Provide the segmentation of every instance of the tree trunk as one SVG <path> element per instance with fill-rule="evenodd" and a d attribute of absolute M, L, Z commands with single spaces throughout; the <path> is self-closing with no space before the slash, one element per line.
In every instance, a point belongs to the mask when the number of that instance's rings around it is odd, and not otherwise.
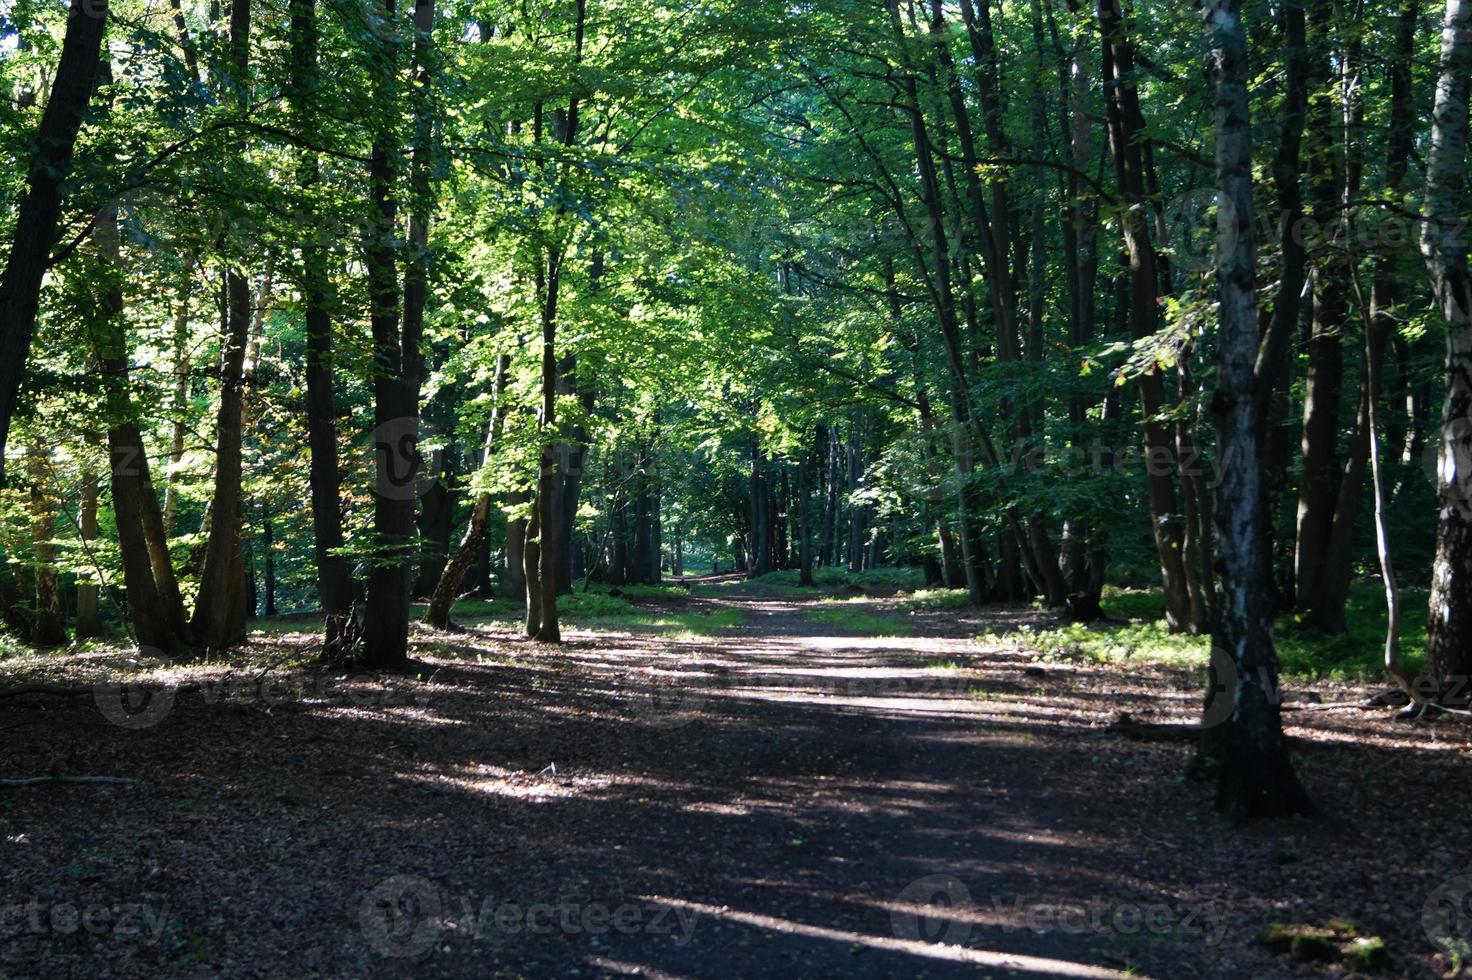
<path fill-rule="evenodd" d="M 813 542 L 810 523 L 810 515 L 808 479 L 809 467 L 808 454 L 804 451 L 798 462 L 798 470 L 796 506 L 798 510 L 797 521 L 800 553 L 799 562 L 799 585 L 806 587 L 815 586 L 813 570 Z"/>
<path fill-rule="evenodd" d="M 1301 183 L 1301 151 L 1308 106 L 1309 68 L 1303 0 L 1288 0 L 1281 8 L 1281 29 L 1283 37 L 1284 93 L 1278 143 L 1273 164 L 1274 183 L 1277 202 L 1279 251 L 1278 282 L 1270 316 L 1261 317 L 1261 340 L 1255 368 L 1257 379 L 1257 422 L 1262 433 L 1264 458 L 1263 503 L 1268 529 L 1261 539 L 1265 560 L 1272 569 L 1274 553 L 1272 521 L 1280 498 L 1287 489 L 1293 430 L 1288 417 L 1294 359 L 1290 354 L 1289 342 L 1298 322 L 1306 271 L 1306 253 L 1303 226 L 1304 213 Z M 1270 576 L 1269 587 L 1275 608 L 1287 608 L 1293 603 L 1291 575 L 1280 591 L 1276 576 Z"/>
<path fill-rule="evenodd" d="M 87 455 L 81 465 L 80 486 L 79 535 L 83 551 L 93 568 L 86 578 L 79 576 L 77 587 L 77 603 L 75 633 L 79 640 L 101 637 L 102 623 L 100 613 L 100 581 L 90 576 L 98 575 L 92 549 L 98 533 L 99 475 L 91 459 L 93 437 L 89 435 Z"/>
<path fill-rule="evenodd" d="M 526 587 L 525 634 L 529 639 L 536 639 L 540 632 L 543 607 L 542 595 L 540 522 L 542 510 L 534 500 L 526 526 L 526 533 L 523 551 Z"/>
<path fill-rule="evenodd" d="M 1296 527 L 1294 591 L 1299 609 L 1307 609 L 1313 601 L 1330 536 L 1340 480 L 1340 465 L 1337 448 L 1343 369 L 1342 338 L 1346 309 L 1344 298 L 1349 275 L 1342 258 L 1344 242 L 1331 237 L 1312 243 L 1315 256 L 1311 273 L 1312 297 L 1312 325 L 1309 343 L 1302 432 L 1302 461 Z M 1328 231 L 1341 227 L 1341 175 L 1338 163 L 1342 149 L 1333 120 L 1336 102 L 1325 96 L 1311 101 L 1308 121 L 1310 182 L 1314 225 Z M 1327 67 L 1331 54 L 1332 11 L 1329 0 L 1313 0 L 1307 20 L 1313 84 L 1323 84 L 1329 76 Z"/>
<path fill-rule="evenodd" d="M 419 500 L 419 513 L 416 519 L 421 545 L 418 552 L 418 566 L 413 587 L 413 596 L 417 599 L 427 599 L 434 593 L 449 559 L 450 542 L 454 529 L 456 500 L 447 483 L 453 476 L 447 464 Z"/>
<path fill-rule="evenodd" d="M 1218 215 L 1220 312 L 1217 389 L 1212 402 L 1222 454 L 1218 515 L 1224 600 L 1214 633 L 1215 643 L 1227 656 L 1213 658 L 1213 683 L 1206 711 L 1208 738 L 1203 747 L 1220 763 L 1217 808 L 1235 820 L 1305 813 L 1312 807 L 1293 771 L 1281 727 L 1277 663 L 1259 538 L 1264 532 L 1261 490 L 1260 436 L 1255 417 L 1254 367 L 1259 343 L 1251 173 L 1251 133 L 1247 84 L 1247 43 L 1236 0 L 1209 0 L 1204 9 L 1214 86 Z M 1232 696 L 1233 707 L 1223 726 L 1209 725 L 1227 715 L 1215 700 Z"/>
<path fill-rule="evenodd" d="M 308 234 L 303 237 L 299 288 L 305 310 L 306 342 L 307 430 L 310 459 L 309 477 L 312 511 L 314 555 L 318 592 L 324 615 L 324 649 L 330 658 L 335 657 L 352 610 L 354 587 L 346 558 L 338 552 L 344 545 L 338 439 L 332 323 L 328 312 L 326 267 L 320 241 L 310 230 L 316 227 L 314 210 L 306 203 Z M 290 106 L 298 131 L 305 136 L 316 132 L 316 116 L 312 100 L 319 80 L 318 37 L 315 0 L 290 0 L 291 59 Z M 320 168 L 315 152 L 303 149 L 297 181 L 308 195 L 320 181 Z"/>
<path fill-rule="evenodd" d="M 103 377 L 110 425 L 108 434 L 113 501 L 128 603 L 137 642 L 169 656 L 192 644 L 192 637 L 170 555 L 160 507 L 151 478 L 147 454 L 129 392 L 129 350 L 123 314 L 122 263 L 115 210 L 107 206 L 99 213 L 94 237 L 102 266 L 97 306 L 98 325 L 95 331 L 97 365 Z"/>
<path fill-rule="evenodd" d="M 33 442 L 27 446 L 29 501 L 34 559 L 34 609 L 31 642 L 40 647 L 60 646 L 68 641 L 56 565 L 56 551 L 54 542 L 55 510 L 54 496 L 48 491 L 48 460 L 43 450 Z"/>
<path fill-rule="evenodd" d="M 249 325 L 250 302 L 248 285 L 244 277 L 231 268 L 226 274 L 229 303 L 229 330 L 222 339 L 220 400 L 217 415 L 217 444 L 211 520 L 192 629 L 199 642 L 211 649 L 225 649 L 245 639 L 246 604 L 243 600 L 245 584 L 242 508 L 242 464 L 244 364 Z"/>
<path fill-rule="evenodd" d="M 243 641 L 246 634 L 245 574 L 242 509 L 242 423 L 246 357 L 251 318 L 251 302 L 248 280 L 232 263 L 226 267 L 227 329 L 221 343 L 220 370 L 220 397 L 217 415 L 216 465 L 212 501 L 212 516 L 192 626 L 196 639 L 210 649 L 224 649 Z M 241 105 L 248 103 L 250 0 L 233 0 L 230 18 L 230 68 Z"/>
<path fill-rule="evenodd" d="M 416 548 L 415 497 L 424 461 L 418 449 L 419 398 L 425 363 L 420 348 L 427 297 L 426 251 L 430 213 L 431 116 L 429 64 L 435 15 L 433 0 L 417 0 L 413 13 L 415 78 L 412 96 L 413 133 L 409 164 L 409 212 L 408 249 L 401 300 L 394 243 L 399 210 L 395 189 L 399 151 L 393 128 L 386 125 L 375 135 L 368 172 L 377 219 L 366 261 L 372 302 L 371 320 L 374 349 L 375 432 L 380 468 L 374 499 L 374 555 L 364 619 L 364 662 L 371 667 L 397 669 L 407 663 L 410 600 Z M 401 41 L 396 28 L 385 32 L 375 95 L 386 111 L 399 104 L 396 76 Z M 393 23 L 396 16 L 395 0 L 381 0 L 386 22 Z"/>
<path fill-rule="evenodd" d="M 62 200 L 62 186 L 70 171 L 76 139 L 98 79 L 108 0 L 72 0 L 61 52 L 49 98 L 33 142 L 26 180 L 26 190 L 18 203 L 10 253 L 0 277 L 0 487 L 4 484 L 4 451 L 25 370 L 39 306 L 41 288 L 57 236 Z"/>
<path fill-rule="evenodd" d="M 187 431 L 187 416 L 190 394 L 190 375 L 192 368 L 189 305 L 195 258 L 194 253 L 190 252 L 184 256 L 184 272 L 173 327 L 174 361 L 174 387 L 172 409 L 175 415 L 172 426 L 168 471 L 166 475 L 163 517 L 165 533 L 174 534 L 178 508 L 178 481 Z"/>
<path fill-rule="evenodd" d="M 463 539 L 452 558 L 447 562 L 432 595 L 424 622 L 438 629 L 448 628 L 453 604 L 459 593 L 463 579 L 485 544 L 492 499 L 490 493 L 482 493 L 477 496 Z M 502 405 L 510 363 L 510 354 L 502 354 L 497 359 L 493 387 L 493 399 L 481 463 L 483 468 L 499 446 L 504 417 Z M 506 594 L 515 594 L 503 588 Z"/>
<path fill-rule="evenodd" d="M 841 471 L 839 438 L 836 427 L 825 425 L 824 430 L 827 435 L 826 445 L 827 459 L 825 480 L 826 484 L 826 498 L 824 512 L 823 536 L 820 560 L 822 567 L 834 567 L 836 560 L 836 531 L 838 520 Z"/>
<path fill-rule="evenodd" d="M 1129 327 L 1134 340 L 1144 340 L 1156 332 L 1159 269 L 1147 222 L 1144 165 L 1141 147 L 1146 135 L 1135 83 L 1135 56 L 1119 0 L 1103 0 L 1099 6 L 1109 135 L 1121 197 L 1128 208 L 1121 217 L 1130 268 Z M 1146 479 L 1154 540 L 1161 570 L 1167 622 L 1173 631 L 1197 633 L 1207 626 L 1194 618 L 1182 553 L 1183 535 L 1182 515 L 1176 510 L 1172 440 L 1166 425 L 1156 419 L 1164 406 L 1164 385 L 1159 369 L 1141 375 L 1139 385 L 1144 434 Z"/>
<path fill-rule="evenodd" d="M 277 616 L 276 595 L 276 579 L 274 545 L 274 528 L 269 505 L 263 501 L 261 506 L 262 514 L 262 537 L 261 542 L 265 599 L 264 614 L 267 618 Z"/>
<path fill-rule="evenodd" d="M 1426 168 L 1425 221 L 1421 226 L 1420 243 L 1436 301 L 1447 321 L 1446 386 L 1438 460 L 1438 522 L 1428 621 L 1428 670 L 1443 684 L 1472 673 L 1472 570 L 1472 281 L 1469 277 L 1465 221 L 1469 89 L 1472 85 L 1472 0 L 1447 0 L 1431 139 Z"/>

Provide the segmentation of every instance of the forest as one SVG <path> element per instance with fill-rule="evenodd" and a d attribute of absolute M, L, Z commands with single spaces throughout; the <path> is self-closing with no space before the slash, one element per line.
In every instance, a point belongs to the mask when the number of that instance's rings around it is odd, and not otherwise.
<path fill-rule="evenodd" d="M 0 976 L 294 976 L 1458 976 L 1472 955 L 1472 875 L 1463 874 L 1472 680 L 1472 283 L 1468 260 L 1472 0 L 380 0 L 0 0 Z"/>

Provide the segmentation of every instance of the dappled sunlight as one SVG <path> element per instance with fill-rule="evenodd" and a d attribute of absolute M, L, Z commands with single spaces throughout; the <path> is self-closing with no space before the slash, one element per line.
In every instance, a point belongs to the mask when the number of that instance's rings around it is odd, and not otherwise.
<path fill-rule="evenodd" d="M 1140 973 L 1127 974 L 1086 964 L 1051 958 L 944 945 L 818 926 L 776 916 L 660 896 L 640 896 L 646 900 L 683 907 L 707 916 L 778 933 L 790 934 L 873 949 L 900 952 L 922 959 L 941 960 L 1011 971 L 1016 974 L 1051 977 L 1103 978 L 1123 980 L 1128 977 L 1143 977 Z"/>
<path fill-rule="evenodd" d="M 1022 976 L 1143 976 L 1161 955 L 1113 934 L 1037 932 L 1033 919 L 1072 920 L 1084 899 L 1110 907 L 1247 902 L 1227 884 L 1202 891 L 1203 874 L 1227 882 L 1226 855 L 1203 854 L 1189 835 L 1157 843 L 1148 827 L 1210 818 L 1203 793 L 1171 783 L 1132 821 L 1113 820 L 1141 792 L 1136 772 L 1183 768 L 1189 746 L 1124 742 L 1109 726 L 1120 712 L 1193 724 L 1201 709 L 1195 672 L 1049 659 L 1024 650 L 993 654 L 966 636 L 836 636 L 805 619 L 800 601 L 764 601 L 730 636 L 684 640 L 626 631 L 577 630 L 559 647 L 487 631 L 421 636 L 408 675 L 375 677 L 272 666 L 292 649 L 262 645 L 234 662 L 161 669 L 149 681 L 192 679 L 216 694 L 179 696 L 156 729 L 102 729 L 82 711 L 49 712 L 61 740 L 79 739 L 100 771 L 145 775 L 154 784 L 126 825 L 194 827 L 198 806 L 270 820 L 273 833 L 309 841 L 334 834 L 371 857 L 373 872 L 357 871 L 343 905 L 391 874 L 425 875 L 483 903 L 492 877 L 515 874 L 535 896 L 596 895 L 598 901 L 674 901 L 701 920 L 689 943 L 574 945 L 576 962 L 620 964 L 658 976 L 710 975 L 691 966 L 717 951 L 782 944 L 784 963 L 849 964 L 880 975 L 990 971 Z M 1311 774 L 1410 746 L 1452 778 L 1468 752 L 1459 726 L 1400 726 L 1381 717 L 1305 703 L 1284 715 Z M 909 883 L 937 875 L 967 884 L 971 901 L 945 907 L 904 893 Z M 451 917 L 442 932 L 444 962 L 478 962 L 476 931 Z M 313 816 L 331 808 L 343 825 L 322 830 Z M 926 941 L 949 929 L 968 938 L 947 944 Z M 926 922 L 919 939 L 893 923 Z M 52 823 L 70 819 L 38 798 Z M 1123 852 L 1150 855 L 1121 866 Z"/>

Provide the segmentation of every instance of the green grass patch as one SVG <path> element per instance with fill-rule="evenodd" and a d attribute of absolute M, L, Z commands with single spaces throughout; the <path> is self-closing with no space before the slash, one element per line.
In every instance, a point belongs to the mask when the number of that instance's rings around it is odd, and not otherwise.
<path fill-rule="evenodd" d="M 677 601 L 690 598 L 690 592 L 686 587 L 672 584 L 650 585 L 630 585 L 614 586 L 598 584 L 591 584 L 586 593 L 579 591 L 580 595 L 586 594 L 591 595 L 601 594 L 607 595 L 617 590 L 624 597 L 635 600 L 655 601 L 660 600 Z"/>
<path fill-rule="evenodd" d="M 1144 661 L 1182 667 L 1204 667 L 1210 658 L 1210 638 L 1170 633 L 1164 621 L 1164 600 L 1159 590 L 1120 589 L 1106 588 L 1102 604 L 1106 614 L 1125 623 L 1071 624 L 1040 632 L 1027 629 L 1005 634 L 988 634 L 980 638 L 986 643 L 1040 651 L 1046 655 L 1106 662 Z M 1361 680 L 1383 675 L 1383 645 L 1387 620 L 1382 589 L 1373 581 L 1358 581 L 1352 586 L 1346 608 L 1347 634 L 1329 635 L 1305 628 L 1292 613 L 1278 618 L 1275 624 L 1276 647 L 1285 675 L 1292 677 Z M 1400 648 L 1406 668 L 1413 674 L 1423 669 L 1425 660 L 1427 590 L 1410 588 L 1401 590 Z"/>
<path fill-rule="evenodd" d="M 848 608 L 821 607 L 803 610 L 805 617 L 812 622 L 839 627 L 849 632 L 854 632 L 870 636 L 899 636 L 908 635 L 911 631 L 909 625 L 885 617 Z"/>
<path fill-rule="evenodd" d="M 744 615 L 737 609 L 683 611 L 673 605 L 653 608 L 636 604 L 630 599 L 681 600 L 689 598 L 689 592 L 677 586 L 620 586 L 621 596 L 612 596 L 608 587 L 561 596 L 558 602 L 559 619 L 569 625 L 584 628 L 650 629 L 670 634 L 697 637 L 716 635 L 741 623 Z M 457 621 L 484 621 L 519 622 L 524 615 L 524 602 L 519 599 L 497 599 L 493 600 L 462 600 L 456 604 L 453 615 Z M 425 607 L 419 604 L 414 611 L 415 617 L 422 617 Z"/>
<path fill-rule="evenodd" d="M 673 636 L 704 637 L 713 636 L 740 625 L 744 619 L 742 611 L 734 609 L 719 609 L 705 612 L 675 613 L 636 617 L 626 621 L 629 625 L 660 630 Z"/>
<path fill-rule="evenodd" d="M 854 586 L 873 591 L 913 590 L 923 588 L 924 578 L 922 569 L 906 567 L 880 567 L 854 574 L 842 568 L 818 568 L 813 571 L 816 590 L 828 590 L 850 586 Z M 813 595 L 815 588 L 799 586 L 800 572 L 795 569 L 785 569 L 768 573 L 755 579 L 718 583 L 717 589 L 745 591 L 768 595 Z"/>
<path fill-rule="evenodd" d="M 968 605 L 970 600 L 969 593 L 964 589 L 942 589 L 928 589 L 917 591 L 900 603 L 900 608 L 908 610 L 933 610 L 962 608 Z"/>

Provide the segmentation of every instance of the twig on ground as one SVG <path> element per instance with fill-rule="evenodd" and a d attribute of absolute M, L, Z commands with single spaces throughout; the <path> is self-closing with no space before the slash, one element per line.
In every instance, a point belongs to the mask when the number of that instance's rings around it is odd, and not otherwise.
<path fill-rule="evenodd" d="M 0 787 L 24 787 L 50 783 L 128 785 L 139 785 L 141 780 L 123 777 L 95 776 L 70 776 L 49 775 L 14 779 L 0 779 Z"/>

